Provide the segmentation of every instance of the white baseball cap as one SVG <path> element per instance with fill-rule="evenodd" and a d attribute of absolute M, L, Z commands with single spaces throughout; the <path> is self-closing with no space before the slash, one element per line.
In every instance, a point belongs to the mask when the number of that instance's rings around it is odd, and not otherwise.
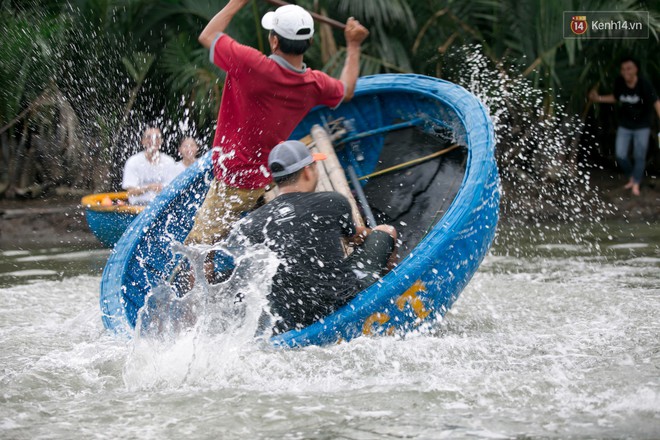
<path fill-rule="evenodd" d="M 274 11 L 269 12 L 264 15 L 261 21 L 262 27 L 268 30 L 272 30 L 284 38 L 291 40 L 308 40 L 314 35 L 314 24 L 311 14 L 301 7 L 296 5 L 286 5 L 278 8 Z"/>

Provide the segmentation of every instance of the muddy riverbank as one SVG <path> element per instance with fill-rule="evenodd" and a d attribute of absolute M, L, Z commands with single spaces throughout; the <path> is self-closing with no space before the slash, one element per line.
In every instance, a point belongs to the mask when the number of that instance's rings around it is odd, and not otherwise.
<path fill-rule="evenodd" d="M 15 249 L 60 246 L 100 247 L 99 243 L 88 228 L 78 194 L 62 194 L 54 196 L 31 199 L 16 199 L 12 200 L 0 199 L 0 249 L 7 250 Z M 629 191 L 623 189 L 623 178 L 616 173 L 608 170 L 596 170 L 591 172 L 591 191 L 578 196 L 583 197 L 598 196 L 605 208 L 601 216 L 605 219 L 619 219 L 634 222 L 660 222 L 660 178 L 652 176 L 645 179 L 640 197 L 633 197 Z M 502 212 L 502 222 L 552 221 L 554 215 L 537 202 L 537 201 L 518 201 L 518 205 L 526 208 L 517 210 L 509 209 Z M 516 188 L 509 186 L 505 182 L 503 186 L 504 199 L 516 197 Z M 588 214 L 582 218 L 588 220 Z"/>

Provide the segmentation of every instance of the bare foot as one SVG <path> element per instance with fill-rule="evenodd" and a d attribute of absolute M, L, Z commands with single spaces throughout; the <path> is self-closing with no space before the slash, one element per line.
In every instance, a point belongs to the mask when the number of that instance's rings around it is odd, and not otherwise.
<path fill-rule="evenodd" d="M 632 189 L 632 194 L 636 196 L 639 196 L 640 194 L 640 185 L 638 184 L 633 184 Z"/>
<path fill-rule="evenodd" d="M 624 189 L 632 189 L 635 184 L 632 178 L 628 181 L 628 182 L 624 187 Z"/>

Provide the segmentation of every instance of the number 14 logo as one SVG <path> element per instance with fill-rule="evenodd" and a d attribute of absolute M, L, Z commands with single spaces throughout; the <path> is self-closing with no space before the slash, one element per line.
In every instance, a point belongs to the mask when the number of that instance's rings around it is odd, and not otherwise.
<path fill-rule="evenodd" d="M 587 17 L 585 16 L 573 16 L 571 20 L 570 27 L 572 32 L 577 35 L 583 35 L 587 30 L 588 26 Z"/>

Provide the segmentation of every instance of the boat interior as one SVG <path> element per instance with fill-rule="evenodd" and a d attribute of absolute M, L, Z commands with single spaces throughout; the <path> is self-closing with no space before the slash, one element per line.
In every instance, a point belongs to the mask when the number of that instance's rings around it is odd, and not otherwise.
<path fill-rule="evenodd" d="M 454 143 L 451 131 L 444 127 L 431 125 L 422 120 L 402 121 L 381 129 L 376 134 L 381 138 L 382 146 L 376 159 L 371 165 L 362 165 L 367 161 L 369 132 L 351 134 L 345 127 L 352 127 L 352 121 L 338 120 L 324 127 L 312 127 L 312 135 L 306 139 L 314 150 L 321 141 L 331 140 L 331 145 L 319 150 L 327 154 L 335 154 L 341 164 L 342 172 L 336 173 L 332 170 L 321 176 L 318 191 L 335 190 L 346 195 L 357 208 L 356 222 L 371 227 L 377 224 L 390 224 L 398 230 L 400 242 L 399 255 L 403 259 L 435 225 L 450 205 L 461 185 L 465 172 L 467 149 Z M 314 130 L 322 130 L 324 135 L 320 140 Z M 349 188 L 347 193 L 342 188 Z"/>

